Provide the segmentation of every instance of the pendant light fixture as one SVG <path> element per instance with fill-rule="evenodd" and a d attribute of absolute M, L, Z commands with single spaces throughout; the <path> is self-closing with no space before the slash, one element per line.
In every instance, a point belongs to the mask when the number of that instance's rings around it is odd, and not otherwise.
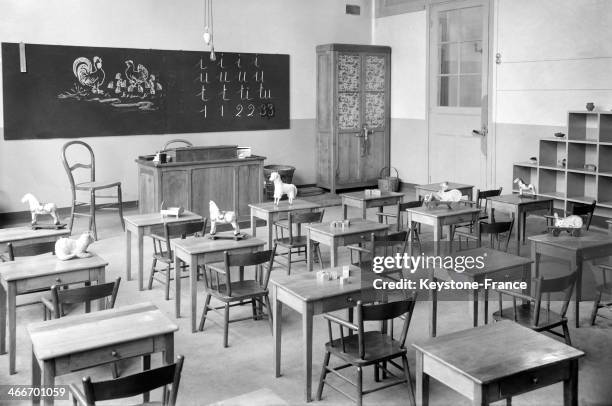
<path fill-rule="evenodd" d="M 206 45 L 210 45 L 210 60 L 215 62 L 216 56 L 214 51 L 213 18 L 213 13 L 212 0 L 204 0 L 204 31 L 203 38 Z"/>

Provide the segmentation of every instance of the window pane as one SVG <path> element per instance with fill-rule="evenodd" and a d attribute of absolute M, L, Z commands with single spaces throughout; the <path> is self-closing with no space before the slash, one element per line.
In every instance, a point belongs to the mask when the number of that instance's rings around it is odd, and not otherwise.
<path fill-rule="evenodd" d="M 457 80 L 457 76 L 444 76 L 438 78 L 438 105 L 450 107 L 451 106 L 457 106 L 458 98 Z"/>
<path fill-rule="evenodd" d="M 444 42 L 459 41 L 461 36 L 460 29 L 461 26 L 460 21 L 460 10 L 451 10 L 447 11 L 439 12 L 439 37 L 439 42 Z"/>
<path fill-rule="evenodd" d="M 481 107 L 481 101 L 482 93 L 481 86 L 482 80 L 481 75 L 472 75 L 468 76 L 460 76 L 460 101 L 459 105 L 462 107 Z"/>
<path fill-rule="evenodd" d="M 444 44 L 440 46 L 440 65 L 438 73 L 443 74 L 451 74 L 458 73 L 458 44 Z"/>
<path fill-rule="evenodd" d="M 477 7 L 465 8 L 460 10 L 460 23 L 461 41 L 480 40 L 483 34 L 482 32 L 483 28 L 482 21 L 482 6 Z"/>
<path fill-rule="evenodd" d="M 460 73 L 481 73 L 482 65 L 482 41 L 475 41 L 471 42 L 462 43 L 460 46 L 461 53 L 460 58 L 461 61 L 460 66 Z"/>

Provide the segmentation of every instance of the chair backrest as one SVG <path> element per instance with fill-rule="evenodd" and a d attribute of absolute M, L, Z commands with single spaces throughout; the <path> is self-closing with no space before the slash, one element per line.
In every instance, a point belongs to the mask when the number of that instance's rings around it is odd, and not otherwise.
<path fill-rule="evenodd" d="M 15 246 L 11 243 L 7 243 L 7 252 L 9 261 L 13 261 L 17 257 L 29 256 L 38 255 L 46 253 L 54 253 L 55 247 L 55 241 L 47 242 L 34 243 L 26 245 L 20 246 Z"/>
<path fill-rule="evenodd" d="M 88 406 L 93 406 L 98 401 L 102 401 L 125 398 L 135 396 L 164 386 L 162 404 L 165 406 L 174 406 L 176 402 L 184 359 L 180 354 L 175 363 L 157 368 L 148 370 L 131 375 L 106 381 L 92 382 L 90 377 L 83 378 L 83 385 L 84 393 Z M 171 389 L 167 391 L 167 385 L 171 385 Z"/>
<path fill-rule="evenodd" d="M 591 204 L 572 203 L 571 214 L 580 216 L 587 217 L 586 222 L 586 230 L 588 230 L 590 226 L 594 212 L 597 203 L 595 199 Z"/>
<path fill-rule="evenodd" d="M 389 233 L 385 235 L 379 235 L 371 234 L 371 239 L 373 246 L 372 256 L 388 256 L 395 255 L 397 252 L 402 253 L 406 252 L 408 240 L 408 233 L 405 229 L 401 231 Z"/>
<path fill-rule="evenodd" d="M 416 297 L 392 302 L 372 304 L 364 304 L 360 301 L 357 302 L 356 314 L 357 318 L 356 323 L 358 327 L 358 341 L 360 358 L 364 359 L 366 351 L 364 336 L 365 332 L 364 323 L 370 321 L 385 321 L 394 319 L 403 315 L 405 317 L 401 333 L 398 341 L 402 347 L 404 347 L 406 338 L 416 301 Z M 381 333 L 386 334 L 386 327 L 387 323 L 380 323 L 380 329 Z"/>
<path fill-rule="evenodd" d="M 491 247 L 498 250 L 502 249 L 507 252 L 515 219 L 515 214 L 511 212 L 511 217 L 509 221 L 495 221 L 493 209 L 491 209 L 493 222 L 480 221 L 479 224 L 480 234 L 488 234 L 490 238 Z M 507 233 L 504 239 L 500 238 L 500 236 Z M 497 242 L 497 247 L 495 247 L 495 242 Z"/>
<path fill-rule="evenodd" d="M 577 278 L 577 272 L 575 271 L 570 274 L 565 276 L 554 278 L 545 279 L 541 276 L 535 279 L 535 304 L 533 324 L 538 327 L 539 321 L 542 298 L 543 294 L 546 294 L 547 298 L 547 309 L 550 310 L 551 293 L 560 292 L 564 293 L 563 305 L 560 313 L 561 317 L 565 317 Z"/>
<path fill-rule="evenodd" d="M 324 215 L 325 210 L 324 209 L 315 212 L 295 213 L 290 212 L 288 215 L 288 230 L 289 234 L 290 242 L 293 243 L 294 236 L 293 229 L 293 225 L 298 225 L 298 227 L 303 224 L 321 223 Z M 299 230 L 297 236 L 298 238 L 300 234 Z"/>
<path fill-rule="evenodd" d="M 91 147 L 85 142 L 78 140 L 74 140 L 64 144 L 62 148 L 62 162 L 70 182 L 72 190 L 74 190 L 76 184 L 74 175 L 74 171 L 78 169 L 84 169 L 89 172 L 88 181 L 95 182 L 95 156 Z M 77 150 L 76 146 L 81 146 L 86 149 L 89 155 L 89 163 L 84 163 L 78 162 L 71 164 L 68 157 L 68 148 L 74 146 L 71 150 L 75 151 Z"/>
<path fill-rule="evenodd" d="M 482 190 L 478 189 L 476 194 L 477 198 L 476 200 L 477 204 L 477 207 L 483 209 L 485 212 L 488 206 L 488 201 L 487 199 L 491 197 L 500 196 L 502 192 L 503 187 L 496 189 Z"/>
<path fill-rule="evenodd" d="M 51 294 L 54 310 L 54 318 L 58 318 L 62 317 L 62 306 L 68 304 L 73 304 L 89 302 L 93 300 L 101 299 L 105 299 L 106 308 L 109 309 L 114 307 L 115 302 L 119 287 L 121 278 L 117 277 L 115 281 L 106 283 L 82 287 L 77 288 L 65 289 L 63 285 L 53 285 L 51 288 Z"/>
<path fill-rule="evenodd" d="M 204 235 L 208 219 L 206 217 L 202 220 L 185 223 L 165 223 L 164 227 L 166 250 L 172 260 L 171 239 L 176 238 L 184 239 L 188 236 L 192 236 L 198 234 Z"/>

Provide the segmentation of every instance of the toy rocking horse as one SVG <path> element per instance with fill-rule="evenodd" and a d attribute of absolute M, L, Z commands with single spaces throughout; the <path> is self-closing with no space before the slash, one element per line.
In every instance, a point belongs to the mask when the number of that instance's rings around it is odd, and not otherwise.
<path fill-rule="evenodd" d="M 518 184 L 519 192 L 519 196 L 532 197 L 536 198 L 535 197 L 536 193 L 534 184 L 526 184 L 523 180 L 522 178 L 518 177 L 512 182 Z M 527 196 L 526 193 L 528 193 L 532 196 Z"/>
<path fill-rule="evenodd" d="M 283 183 L 280 176 L 278 172 L 272 172 L 270 176 L 269 181 L 274 182 L 274 205 L 277 206 L 282 196 L 286 194 L 289 200 L 289 205 L 292 205 L 293 200 L 297 194 L 297 187 L 292 184 L 287 184 Z"/>
<path fill-rule="evenodd" d="M 31 223 L 33 229 L 42 228 L 49 228 L 56 229 L 65 227 L 65 224 L 61 224 L 57 212 L 57 207 L 55 203 L 40 203 L 34 195 L 27 193 L 22 197 L 21 202 L 29 204 L 31 215 Z M 53 220 L 53 224 L 38 224 L 38 216 L 42 214 L 51 216 Z"/>
<path fill-rule="evenodd" d="M 210 234 L 210 238 L 215 239 L 219 238 L 224 239 L 229 238 L 225 236 L 216 235 L 216 228 L 217 224 L 231 224 L 234 230 L 233 237 L 228 237 L 236 240 L 245 238 L 246 234 L 240 232 L 240 229 L 237 221 L 237 217 L 235 211 L 221 211 L 215 203 L 211 200 L 209 203 L 209 212 L 211 224 Z"/>

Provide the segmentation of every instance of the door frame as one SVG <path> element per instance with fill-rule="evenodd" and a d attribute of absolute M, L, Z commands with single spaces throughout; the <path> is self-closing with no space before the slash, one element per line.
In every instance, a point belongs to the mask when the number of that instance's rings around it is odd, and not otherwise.
<path fill-rule="evenodd" d="M 493 0 L 484 0 L 488 5 L 488 60 L 486 65 L 487 69 L 487 101 L 486 106 L 480 107 L 486 110 L 488 132 L 486 138 L 486 150 L 487 154 L 486 159 L 485 184 L 487 188 L 495 187 L 496 180 L 495 165 L 496 125 L 494 121 L 493 107 L 493 97 L 495 89 L 494 68 L 493 58 L 495 57 L 494 50 L 495 34 L 494 25 L 496 22 L 494 18 L 495 14 L 494 6 L 496 2 Z M 427 147 L 426 162 L 428 183 L 432 183 L 430 164 L 430 106 L 431 98 L 430 94 L 431 66 L 431 36 L 430 34 L 432 22 L 432 7 L 439 4 L 451 4 L 462 0 L 426 0 L 426 84 L 426 107 L 425 116 Z"/>

